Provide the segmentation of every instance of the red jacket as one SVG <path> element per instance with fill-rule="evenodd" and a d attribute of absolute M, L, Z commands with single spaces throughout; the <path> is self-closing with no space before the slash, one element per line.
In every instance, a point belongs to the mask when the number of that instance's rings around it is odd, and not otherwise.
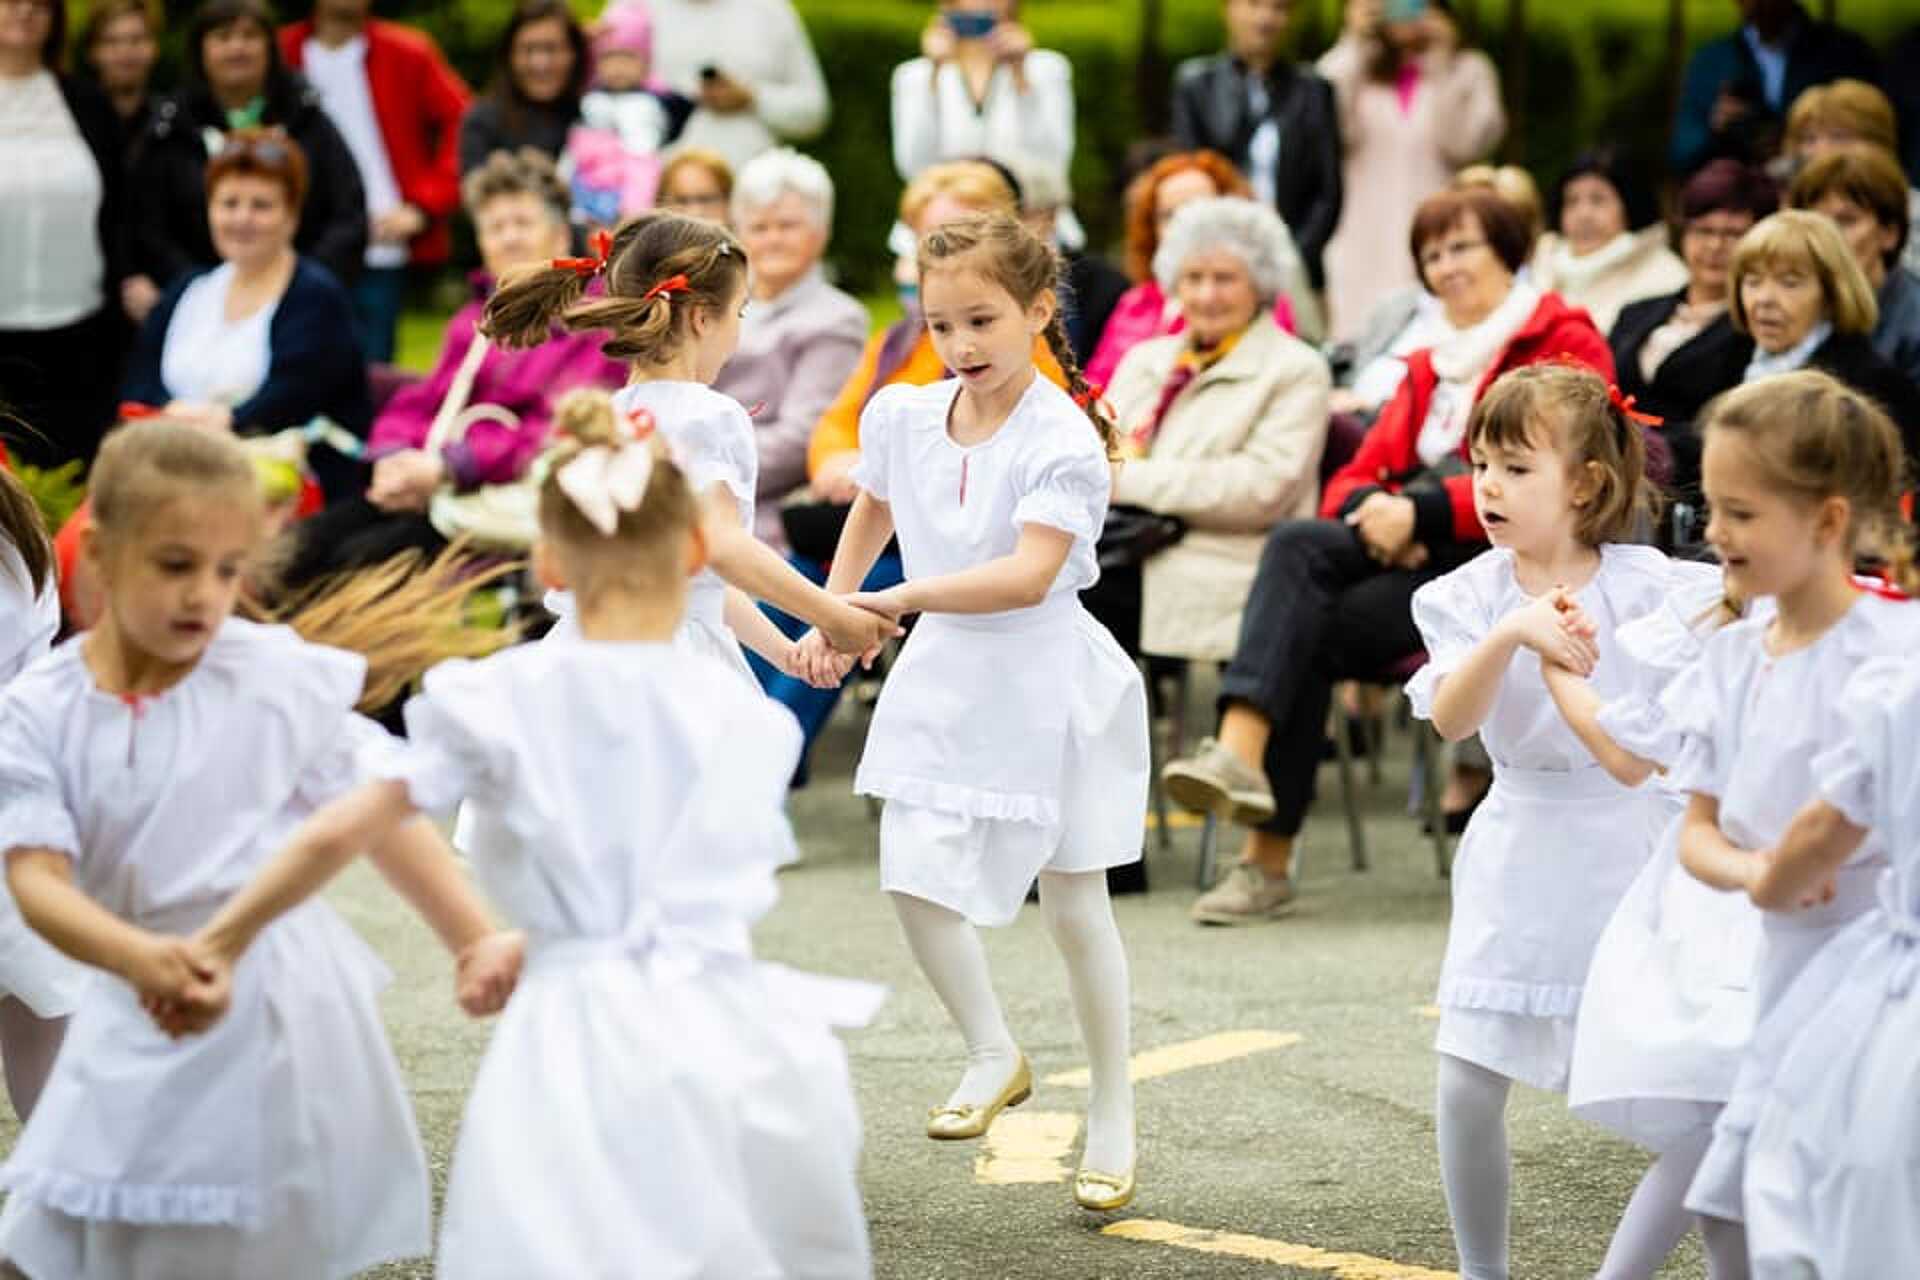
<path fill-rule="evenodd" d="M 459 126 L 472 98 L 467 85 L 448 64 L 430 35 L 399 24 L 375 19 L 367 23 L 366 69 L 379 128 L 402 198 L 428 215 L 429 225 L 411 244 L 411 261 L 425 266 L 447 261 L 451 246 L 447 220 L 461 201 L 458 156 Z M 310 19 L 284 26 L 278 33 L 283 57 L 295 69 L 303 69 L 304 46 L 314 29 Z"/>
<path fill-rule="evenodd" d="M 1438 378 L 1432 366 L 1430 350 L 1422 349 L 1409 356 L 1407 372 L 1397 392 L 1383 409 L 1352 459 L 1326 483 L 1320 512 L 1324 518 L 1340 518 L 1368 493 L 1380 489 L 1394 494 L 1424 468 L 1415 448 Z M 1558 358 L 1570 358 L 1612 380 L 1615 368 L 1610 348 L 1584 309 L 1569 306 L 1556 294 L 1548 292 L 1490 365 L 1474 392 L 1475 402 L 1498 376 L 1514 368 Z M 1445 478 L 1444 493 L 1416 491 L 1416 541 L 1430 544 L 1436 541 L 1482 542 L 1486 539 L 1474 509 L 1471 475 L 1465 474 Z"/>

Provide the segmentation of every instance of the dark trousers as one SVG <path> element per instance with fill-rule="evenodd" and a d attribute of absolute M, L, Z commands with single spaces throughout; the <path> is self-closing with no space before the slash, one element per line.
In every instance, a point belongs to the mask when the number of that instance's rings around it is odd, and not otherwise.
<path fill-rule="evenodd" d="M 339 501 L 291 527 L 292 551 L 281 571 L 281 583 L 287 590 L 296 592 L 332 574 L 372 566 L 407 550 L 419 550 L 431 556 L 449 545 L 423 512 L 386 512 L 362 496 Z"/>
<path fill-rule="evenodd" d="M 116 304 L 75 324 L 52 330 L 0 330 L 0 416 L 0 435 L 13 457 L 36 466 L 49 467 L 76 459 L 89 464 L 116 413 L 129 332 Z"/>
<path fill-rule="evenodd" d="M 1272 724 L 1263 766 L 1275 796 L 1276 814 L 1262 829 L 1282 836 L 1298 833 L 1311 802 L 1315 775 L 1322 756 L 1332 688 L 1337 681 L 1375 676 L 1422 648 L 1409 608 L 1414 589 L 1460 565 L 1482 547 L 1450 545 L 1439 549 L 1419 571 L 1384 568 L 1368 557 L 1354 531 L 1336 520 L 1300 520 L 1281 523 L 1269 535 L 1243 616 L 1237 651 L 1222 680 L 1221 709 L 1236 701 L 1257 708 Z"/>
<path fill-rule="evenodd" d="M 1135 564 L 1102 570 L 1098 582 L 1079 593 L 1082 606 L 1108 630 L 1129 656 L 1137 658 L 1140 653 L 1143 601 L 1143 577 L 1141 565 Z"/>
<path fill-rule="evenodd" d="M 408 269 L 404 267 L 376 268 L 364 268 L 351 290 L 356 328 L 365 356 L 370 363 L 388 364 L 392 362 L 395 350 L 397 327 L 404 303 Z"/>

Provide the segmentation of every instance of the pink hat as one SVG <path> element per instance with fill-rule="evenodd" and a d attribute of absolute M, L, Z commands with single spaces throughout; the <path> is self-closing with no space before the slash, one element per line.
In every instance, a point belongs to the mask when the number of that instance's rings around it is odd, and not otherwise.
<path fill-rule="evenodd" d="M 614 52 L 632 53 L 651 60 L 652 18 L 640 0 L 617 0 L 601 15 L 594 38 L 593 47 L 595 54 L 601 56 Z"/>

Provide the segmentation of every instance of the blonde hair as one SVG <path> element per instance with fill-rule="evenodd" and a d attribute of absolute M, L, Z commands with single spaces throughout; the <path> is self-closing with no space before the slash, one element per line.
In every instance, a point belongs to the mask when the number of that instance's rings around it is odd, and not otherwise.
<path fill-rule="evenodd" d="M 908 184 L 900 200 L 899 219 L 909 227 L 915 227 L 928 206 L 941 195 L 986 211 L 1004 212 L 1011 215 L 1018 211 L 1017 196 L 1006 177 L 991 165 L 978 161 L 954 161 L 928 166 Z"/>
<path fill-rule="evenodd" d="M 1789 152 L 1797 149 L 1806 133 L 1823 126 L 1833 126 L 1855 135 L 1860 141 L 1867 142 L 1891 152 L 1897 150 L 1897 128 L 1894 110 L 1888 98 L 1876 87 L 1860 79 L 1843 78 L 1806 89 L 1794 100 L 1787 114 L 1784 143 Z"/>
<path fill-rule="evenodd" d="M 1712 400 L 1704 412 L 1703 441 L 1717 434 L 1740 438 L 1744 453 L 1774 488 L 1810 502 L 1844 496 L 1853 512 L 1848 551 L 1885 560 L 1888 578 L 1909 594 L 1920 590 L 1911 529 L 1899 505 L 1906 482 L 1906 461 L 1901 438 L 1890 418 L 1875 402 L 1822 371 L 1803 370 L 1750 382 Z"/>
<path fill-rule="evenodd" d="M 1608 382 L 1586 367 L 1560 361 L 1528 365 L 1501 375 L 1483 395 L 1470 415 L 1467 434 L 1469 446 L 1487 444 L 1505 448 L 1550 446 L 1568 458 L 1570 472 L 1596 465 L 1599 486 L 1591 501 L 1581 506 L 1575 524 L 1575 537 L 1588 546 L 1624 540 L 1657 511 L 1658 495 L 1646 474 L 1646 445 L 1639 425 L 1613 403 L 1613 391 Z"/>
<path fill-rule="evenodd" d="M 547 341 L 556 322 L 569 331 L 609 330 L 603 349 L 608 358 L 659 364 L 671 359 L 686 341 L 688 316 L 697 308 L 716 313 L 733 306 L 746 285 L 746 253 L 732 233 L 719 223 L 669 211 L 649 211 L 623 223 L 613 235 L 603 270 L 605 293 L 589 297 L 587 287 L 593 277 L 567 263 L 533 264 L 511 272 L 485 304 L 481 331 L 505 347 L 528 348 Z"/>
<path fill-rule="evenodd" d="M 1890 270 L 1899 262 L 1910 232 L 1909 188 L 1904 173 L 1890 151 L 1862 143 L 1848 143 L 1813 161 L 1800 171 L 1789 188 L 1788 202 L 1795 208 L 1810 209 L 1833 194 L 1863 209 L 1881 226 L 1894 228 L 1898 234 L 1894 244 L 1883 253 L 1883 263 Z"/>
<path fill-rule="evenodd" d="M 1749 229 L 1735 247 L 1731 265 L 1730 321 L 1737 332 L 1750 333 L 1740 283 L 1746 274 L 1766 267 L 1789 266 L 1811 271 L 1820 281 L 1832 329 L 1841 334 L 1871 335 L 1878 321 L 1878 305 L 1872 288 L 1830 218 L 1803 210 L 1784 210 L 1768 216 Z"/>
<path fill-rule="evenodd" d="M 557 404 L 553 420 L 556 443 L 540 464 L 547 470 L 539 491 L 539 521 L 542 536 L 557 545 L 572 571 L 585 579 L 573 585 L 587 596 L 611 585 L 646 594 L 685 576 L 684 553 L 686 540 L 699 525 L 699 507 L 688 481 L 656 433 L 645 444 L 653 452 L 653 464 L 643 498 L 633 510 L 620 511 L 614 533 L 606 534 L 588 520 L 558 483 L 558 472 L 587 448 L 619 445 L 623 439 L 613 398 L 603 389 L 581 387 L 568 392 Z"/>
<path fill-rule="evenodd" d="M 1472 187 L 1486 187 L 1521 213 L 1526 223 L 1529 240 L 1529 250 L 1545 229 L 1545 206 L 1538 185 L 1527 170 L 1515 165 L 1497 165 L 1482 163 L 1464 167 L 1454 175 L 1449 185 L 1456 190 Z"/>
<path fill-rule="evenodd" d="M 1060 257 L 1054 247 L 1042 241 L 1008 212 L 994 212 L 949 222 L 928 232 L 920 242 L 916 261 L 922 281 L 933 270 L 971 267 L 1007 292 L 1023 308 L 1031 307 L 1039 298 L 1056 293 L 1061 273 Z M 1081 406 L 1110 453 L 1114 442 L 1114 427 L 1084 375 L 1066 333 L 1062 311 L 1057 305 L 1045 334 L 1047 344 L 1066 377 L 1067 390 Z"/>
<path fill-rule="evenodd" d="M 449 657 L 481 656 L 511 641 L 511 630 L 470 626 L 466 606 L 476 590 L 517 567 L 507 563 L 484 573 L 471 573 L 471 550 L 457 542 L 430 561 L 414 550 L 369 569 L 335 576 L 296 597 L 269 605 L 263 600 L 273 586 L 259 554 L 239 611 L 258 620 L 288 624 L 307 641 L 357 652 L 367 659 L 368 669 L 359 704 L 363 710 L 385 708 L 434 664 Z M 128 423 L 107 436 L 90 474 L 93 525 L 107 545 L 138 536 L 145 521 L 164 503 L 184 497 L 212 497 L 243 504 L 257 516 L 264 514 L 253 463 L 245 447 L 229 435 L 159 418 Z"/>

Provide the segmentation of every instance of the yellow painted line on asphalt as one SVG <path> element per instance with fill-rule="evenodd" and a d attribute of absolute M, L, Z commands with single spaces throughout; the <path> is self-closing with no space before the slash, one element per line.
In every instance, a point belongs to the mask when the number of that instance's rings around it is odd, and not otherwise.
<path fill-rule="evenodd" d="M 1223 1255 L 1317 1271 L 1341 1280 L 1458 1280 L 1456 1274 L 1354 1253 L 1337 1252 L 1244 1234 L 1199 1229 L 1151 1219 L 1127 1219 L 1105 1227 L 1101 1234 L 1119 1239 L 1170 1246 L 1201 1253 Z"/>
<path fill-rule="evenodd" d="M 1180 810 L 1169 813 L 1167 825 L 1168 829 L 1196 829 L 1204 825 L 1205 817 L 1202 815 Z M 1156 830 L 1159 824 L 1157 814 L 1148 812 L 1145 824 L 1147 830 Z"/>
<path fill-rule="evenodd" d="M 975 1160 L 974 1180 L 985 1185 L 1062 1183 L 1069 1177 L 1068 1161 L 1081 1124 L 1078 1116 L 1070 1113 L 1010 1111 L 1001 1112 L 983 1138 L 984 1150 Z"/>
<path fill-rule="evenodd" d="M 1184 1071 L 1213 1065 L 1258 1053 L 1285 1048 L 1299 1043 L 1304 1039 L 1299 1033 L 1284 1033 L 1266 1030 L 1241 1030 L 1220 1033 L 1193 1040 L 1151 1049 L 1133 1056 L 1130 1067 L 1131 1080 L 1138 1082 Z M 1085 1088 L 1090 1086 L 1090 1071 L 1084 1067 L 1047 1076 L 1043 1083 L 1057 1086 Z"/>
<path fill-rule="evenodd" d="M 1415 1006 L 1414 1013 L 1421 1018 L 1432 1021 L 1438 1021 L 1441 1016 L 1441 1008 L 1436 1005 Z"/>

